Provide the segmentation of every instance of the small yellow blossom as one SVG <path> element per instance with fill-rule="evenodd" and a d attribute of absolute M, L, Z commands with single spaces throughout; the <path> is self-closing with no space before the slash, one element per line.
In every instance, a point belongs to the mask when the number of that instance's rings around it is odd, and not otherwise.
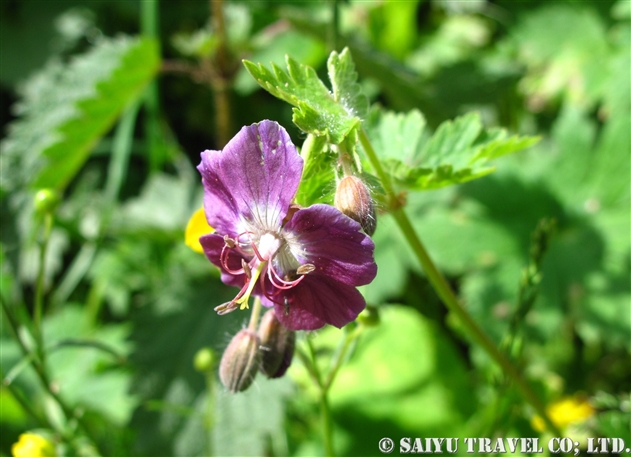
<path fill-rule="evenodd" d="M 214 230 L 209 225 L 206 219 L 204 209 L 200 208 L 190 218 L 185 231 L 185 244 L 197 253 L 204 253 L 203 249 L 199 241 L 199 237 L 212 232 Z"/>
<path fill-rule="evenodd" d="M 13 457 L 56 457 L 56 451 L 53 443 L 41 436 L 33 433 L 24 433 L 20 435 L 18 442 L 14 443 L 12 447 L 12 453 Z"/>
<path fill-rule="evenodd" d="M 551 420 L 558 428 L 563 429 L 572 424 L 583 422 L 594 414 L 594 410 L 585 398 L 577 397 L 565 397 L 550 404 L 546 410 Z M 547 429 L 543 420 L 540 416 L 535 416 L 532 420 L 531 424 L 535 430 L 542 432 Z"/>

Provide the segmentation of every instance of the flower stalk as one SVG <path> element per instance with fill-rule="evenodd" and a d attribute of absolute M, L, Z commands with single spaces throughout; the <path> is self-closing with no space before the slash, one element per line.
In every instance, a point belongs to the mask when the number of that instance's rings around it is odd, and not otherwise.
<path fill-rule="evenodd" d="M 377 155 L 364 130 L 361 130 L 359 136 L 360 142 L 386 193 L 386 199 L 392 215 L 417 259 L 420 263 L 430 283 L 448 309 L 456 315 L 472 337 L 492 358 L 515 384 L 522 395 L 534 408 L 550 430 L 554 432 L 556 436 L 562 436 L 558 428 L 550 419 L 543 404 L 514 366 L 477 324 L 461 304 L 445 278 L 434 264 L 417 234 L 404 210 L 398 205 L 395 191 L 389 176 L 384 170 Z"/>
<path fill-rule="evenodd" d="M 33 318 L 37 351 L 40 360 L 44 363 L 42 319 L 44 303 L 45 275 L 45 268 L 46 256 L 53 223 L 53 217 L 51 212 L 44 213 L 44 221 L 43 238 L 40 247 L 38 273 L 35 293 L 34 316 Z"/>
<path fill-rule="evenodd" d="M 45 370 L 41 360 L 36 357 L 31 359 L 31 363 L 36 374 L 45 390 L 54 400 L 59 406 L 63 412 L 67 420 L 75 419 L 80 429 L 99 451 L 99 455 L 104 455 L 100 450 L 98 442 L 92 434 L 81 416 L 74 413 L 72 409 L 59 395 L 53 388 L 48 375 Z M 15 339 L 20 347 L 25 357 L 29 357 L 31 353 L 28 348 L 19 336 L 19 325 L 8 305 L 0 293 L 0 302 L 7 321 Z M 69 442 L 71 438 L 62 433 L 62 434 Z"/>

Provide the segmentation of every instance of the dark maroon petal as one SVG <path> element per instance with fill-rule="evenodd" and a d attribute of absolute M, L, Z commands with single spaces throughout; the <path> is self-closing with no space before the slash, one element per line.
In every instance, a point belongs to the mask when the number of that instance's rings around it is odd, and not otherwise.
<path fill-rule="evenodd" d="M 198 169 L 202 175 L 204 188 L 204 208 L 209 224 L 220 234 L 236 235 L 247 229 L 247 221 L 263 229 L 278 229 L 297 191 L 302 172 L 303 162 L 285 129 L 276 122 L 266 120 L 242 129 L 225 147 L 222 151 L 204 151 L 201 155 L 201 162 Z"/>
<path fill-rule="evenodd" d="M 317 204 L 310 207 L 297 211 L 291 220 L 285 225 L 284 230 L 292 235 L 300 249 L 291 248 L 293 253 L 303 263 L 312 263 L 316 268 L 316 273 L 333 278 L 339 282 L 354 286 L 369 284 L 377 274 L 377 266 L 373 258 L 374 244 L 370 238 L 360 231 L 360 224 L 341 213 L 338 209 L 328 205 Z"/>
<path fill-rule="evenodd" d="M 237 287 L 242 287 L 246 279 L 244 274 L 234 275 L 226 272 L 222 265 L 220 260 L 222 250 L 225 244 L 223 237 L 215 234 L 208 234 L 200 237 L 200 242 L 208 259 L 215 265 L 219 267 L 222 271 L 221 278 L 225 284 Z M 228 267 L 234 271 L 238 270 L 242 268 L 241 262 L 242 256 L 234 250 L 231 250 L 227 262 Z"/>
<path fill-rule="evenodd" d="M 339 328 L 356 319 L 357 315 L 366 307 L 364 298 L 355 287 L 340 283 L 328 277 L 311 273 L 299 285 L 286 291 L 280 298 L 279 303 L 274 303 L 277 318 L 287 328 L 291 330 L 314 330 L 329 324 Z M 269 307 L 271 303 L 266 298 L 262 298 L 264 304 Z M 288 299 L 286 308 L 284 298 Z"/>

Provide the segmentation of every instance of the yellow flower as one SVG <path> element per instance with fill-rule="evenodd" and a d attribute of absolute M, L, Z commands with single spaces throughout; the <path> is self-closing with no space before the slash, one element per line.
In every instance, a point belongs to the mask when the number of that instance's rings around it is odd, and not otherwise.
<path fill-rule="evenodd" d="M 208 223 L 205 216 L 204 209 L 200 207 L 191 217 L 187 225 L 185 233 L 185 244 L 197 253 L 204 253 L 203 249 L 199 241 L 199 237 L 212 232 L 213 230 Z"/>
<path fill-rule="evenodd" d="M 583 422 L 594 414 L 594 410 L 589 403 L 586 398 L 576 397 L 565 397 L 550 404 L 546 410 L 551 420 L 558 428 L 563 429 L 572 424 Z M 547 429 L 543 420 L 540 416 L 535 416 L 532 420 L 531 424 L 535 430 L 542 432 Z"/>
<path fill-rule="evenodd" d="M 33 433 L 24 433 L 20 435 L 18 442 L 14 443 L 12 447 L 12 453 L 13 457 L 56 457 L 56 451 L 53 443 L 41 436 Z"/>

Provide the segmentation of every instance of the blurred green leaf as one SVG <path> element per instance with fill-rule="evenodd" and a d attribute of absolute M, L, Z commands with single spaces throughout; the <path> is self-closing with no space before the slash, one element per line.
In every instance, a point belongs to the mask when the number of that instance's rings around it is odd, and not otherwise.
<path fill-rule="evenodd" d="M 127 423 L 136 404 L 136 398 L 128 394 L 131 383 L 130 373 L 120 368 L 111 367 L 116 364 L 111 355 L 96 348 L 74 346 L 49 353 L 47 361 L 52 371 L 52 376 L 59 385 L 60 395 L 72 404 L 83 405 L 106 416 L 111 423 L 121 426 Z M 59 312 L 48 317 L 44 324 L 44 335 L 48 346 L 70 339 L 88 339 L 97 343 L 101 343 L 116 350 L 120 354 L 127 354 L 131 351 L 129 344 L 126 340 L 130 333 L 128 325 L 110 324 L 97 329 L 90 324 L 89 316 L 81 307 L 66 304 Z"/>
<path fill-rule="evenodd" d="M 410 190 L 427 190 L 465 182 L 482 177 L 494 171 L 494 168 L 485 166 L 490 160 L 530 147 L 540 140 L 536 137 L 510 135 L 503 129 L 497 128 L 483 129 L 479 114 L 474 112 L 441 124 L 431 137 L 424 130 L 426 121 L 418 111 L 411 111 L 406 115 L 389 112 L 378 113 L 372 117 L 368 130 L 369 136 L 377 152 L 383 159 L 383 165 L 397 183 Z"/>
<path fill-rule="evenodd" d="M 588 3 L 579 6 L 568 4 L 551 4 L 528 13 L 513 30 L 511 34 L 518 51 L 518 59 L 528 67 L 529 71 L 521 83 L 522 90 L 531 98 L 530 103 L 533 108 L 540 109 L 551 99 L 563 94 L 579 106 L 589 107 L 599 100 L 606 89 L 609 75 L 603 69 L 608 67 L 608 63 L 611 53 L 604 22 Z M 561 35 L 557 33 L 560 27 L 568 32 Z"/>
<path fill-rule="evenodd" d="M 285 61 L 285 57 L 288 56 L 297 61 L 314 68 L 318 68 L 327 57 L 325 47 L 322 43 L 297 30 L 290 29 L 279 33 L 265 30 L 252 39 L 255 50 L 248 58 L 254 62 L 269 62 L 281 66 Z M 247 71 L 245 67 L 241 67 L 235 79 L 235 91 L 244 96 L 253 92 L 260 87 Z"/>
<path fill-rule="evenodd" d="M 329 58 L 329 76 L 332 80 L 334 93 L 331 93 L 318 77 L 313 68 L 299 63 L 290 57 L 286 57 L 287 73 L 273 63 L 271 71 L 262 64 L 255 64 L 249 61 L 244 61 L 245 67 L 261 86 L 275 96 L 293 105 L 293 122 L 303 131 L 314 135 L 327 137 L 332 144 L 340 144 L 353 129 L 358 127 L 361 120 L 356 110 L 363 110 L 365 106 L 360 97 L 355 83 L 356 77 L 349 50 L 345 49 L 341 54 L 333 52 Z"/>
<path fill-rule="evenodd" d="M 215 418 L 215 425 L 212 431 L 213 446 L 215 455 L 228 456 L 248 456 L 265 455 L 270 452 L 274 455 L 287 455 L 285 424 L 285 399 L 295 393 L 288 378 L 274 379 L 267 379 L 263 376 L 259 375 L 252 386 L 245 392 L 234 394 L 227 393 L 220 387 L 216 393 Z"/>
<path fill-rule="evenodd" d="M 393 305 L 380 308 L 380 324 L 362 335 L 348 362 L 342 366 L 330 391 L 330 401 L 334 419 L 338 426 L 352 433 L 345 444 L 347 455 L 374 455 L 378 453 L 377 445 L 378 437 L 387 436 L 393 431 L 401 436 L 414 432 L 421 436 L 466 436 L 465 418 L 473 414 L 476 407 L 476 400 L 470 393 L 470 384 L 463 361 L 450 341 L 430 322 L 416 311 L 407 307 Z M 333 353 L 344 332 L 330 327 L 321 331 L 313 341 L 318 354 L 318 361 L 321 367 L 327 367 L 328 355 Z M 293 364 L 290 373 L 299 384 L 308 384 L 306 371 L 302 365 Z M 419 414 L 419 411 L 432 411 L 432 414 Z M 366 401 L 378 397 L 380 401 Z M 375 436 L 374 441 L 364 438 Z"/>
<path fill-rule="evenodd" d="M 23 101 L 16 107 L 16 113 L 21 117 L 11 125 L 8 136 L 1 144 L 7 172 L 2 174 L 4 189 L 14 189 L 23 186 L 64 188 L 84 163 L 99 138 L 107 132 L 123 109 L 140 95 L 143 89 L 157 72 L 159 63 L 156 43 L 146 39 L 139 40 L 126 37 L 104 41 L 83 56 L 74 58 L 67 64 L 57 61 L 50 62 L 45 69 L 30 79 L 22 90 Z"/>
<path fill-rule="evenodd" d="M 417 0 L 402 3 L 395 0 L 390 0 L 382 3 L 375 4 L 375 7 L 370 9 L 371 30 L 373 39 L 379 49 L 387 51 L 391 54 L 400 59 L 404 58 L 414 45 L 417 37 L 417 29 L 416 12 L 421 1 Z"/>

